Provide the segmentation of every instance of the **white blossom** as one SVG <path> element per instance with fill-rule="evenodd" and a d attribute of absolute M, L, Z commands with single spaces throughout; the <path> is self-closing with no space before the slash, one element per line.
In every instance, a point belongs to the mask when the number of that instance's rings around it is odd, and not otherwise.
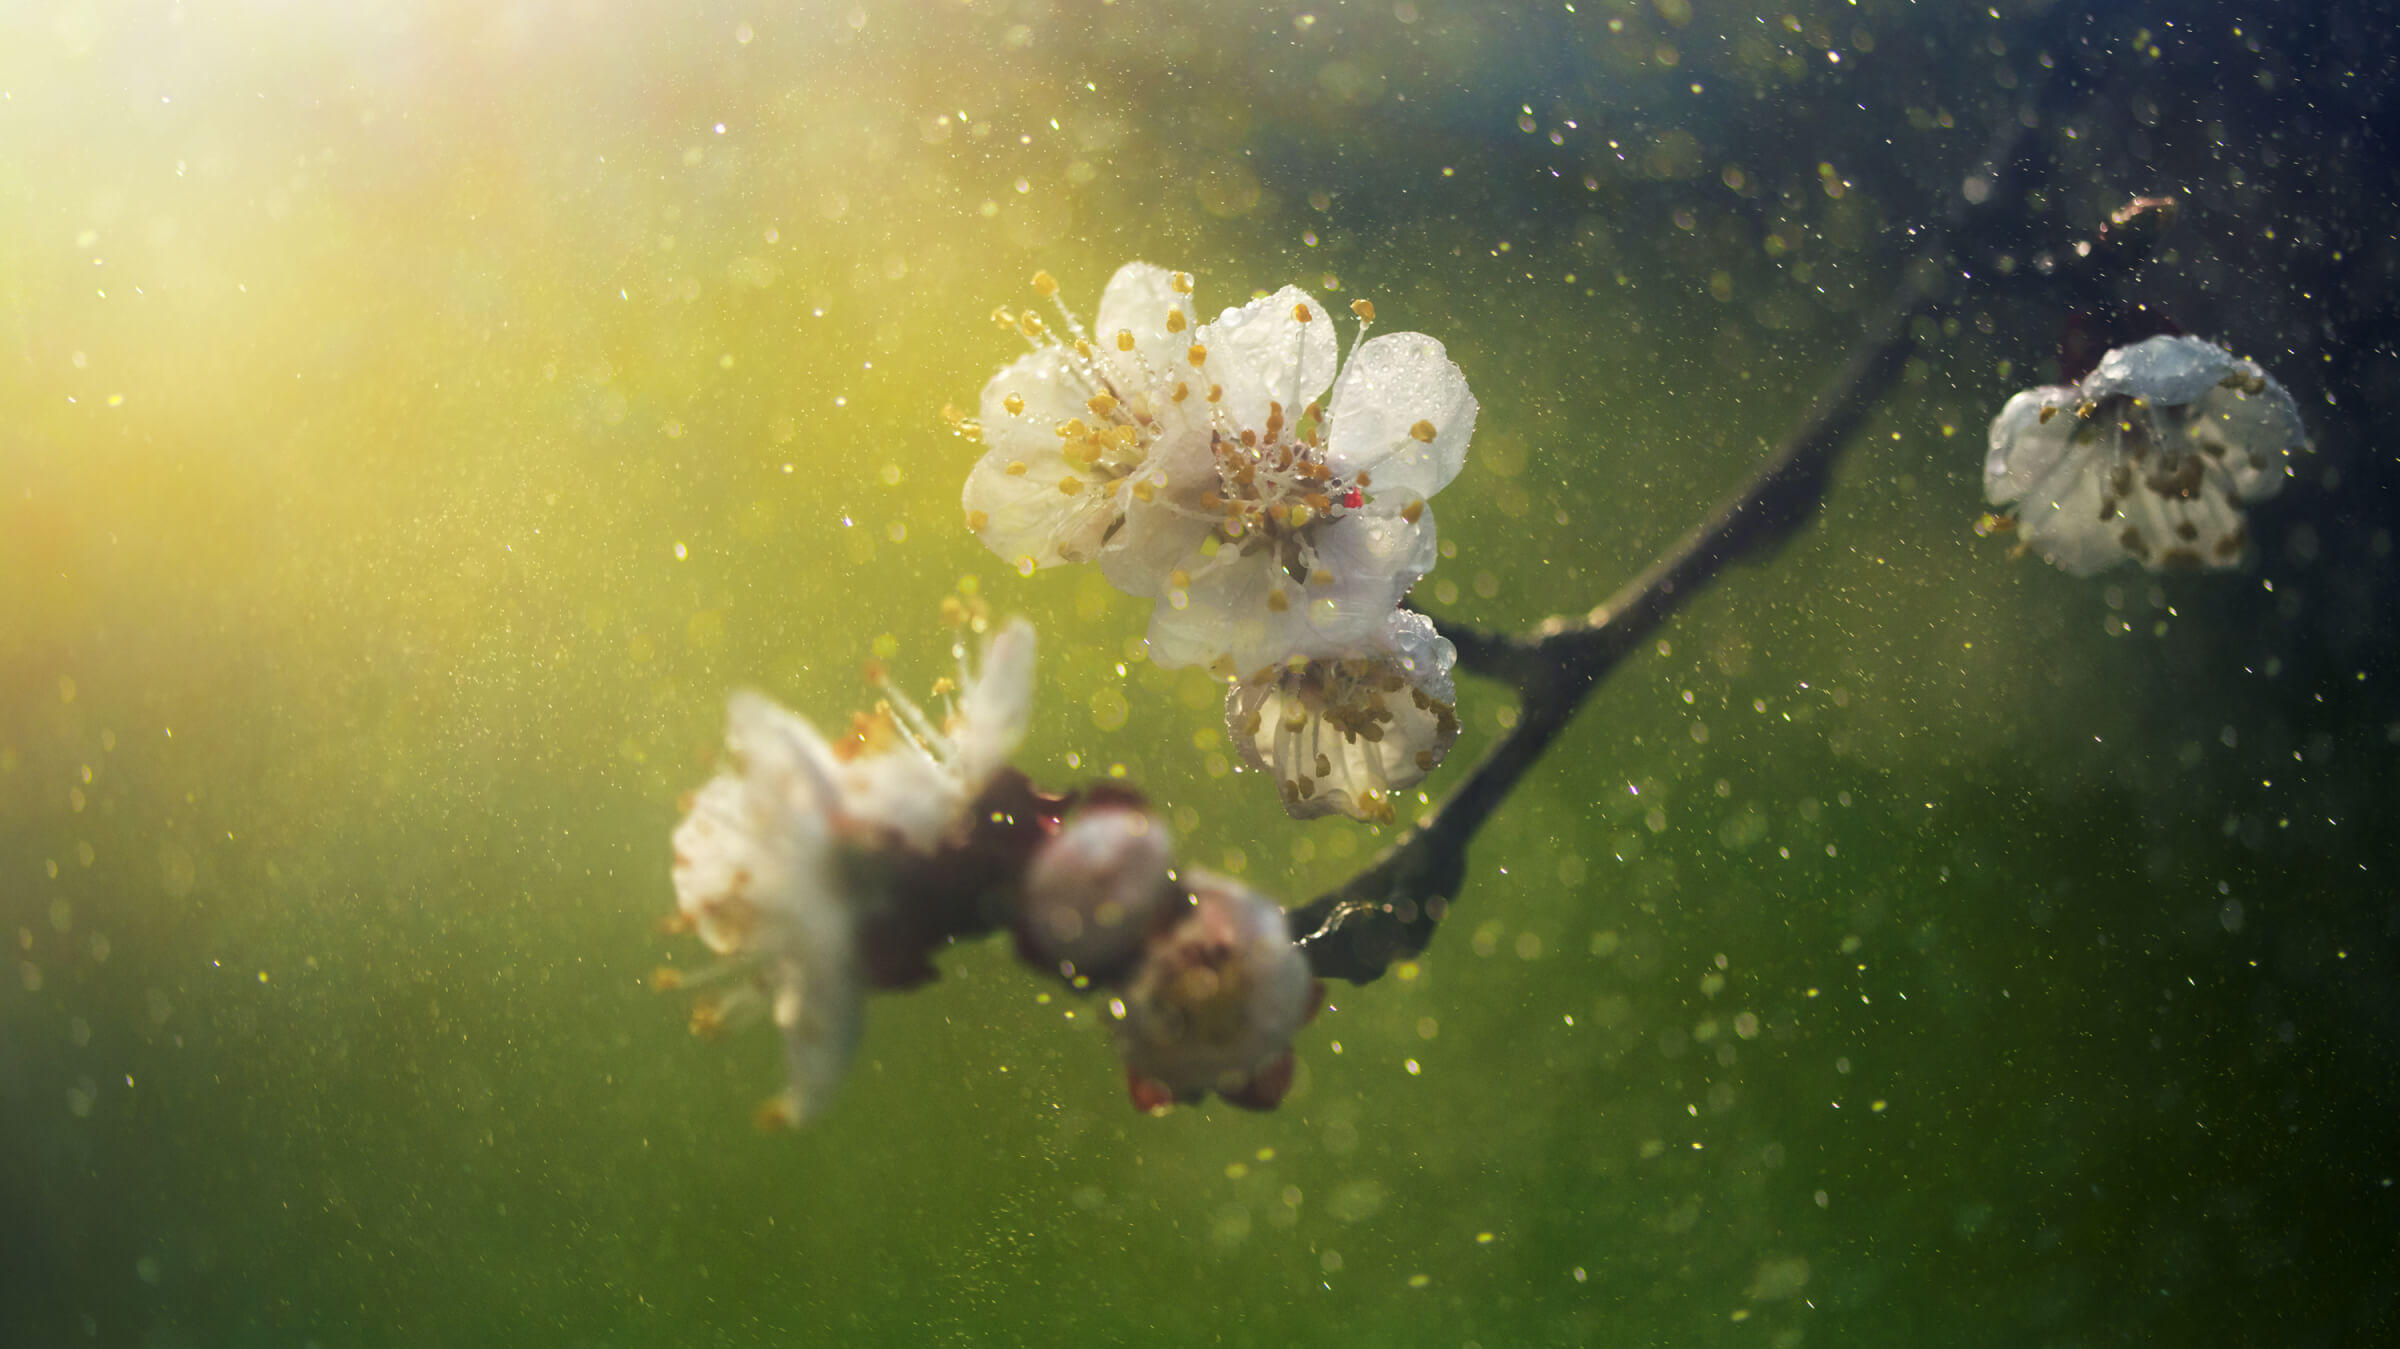
<path fill-rule="evenodd" d="M 1058 306 L 1063 334 L 1031 312 L 996 315 L 1032 343 L 1033 350 L 994 376 L 981 393 L 978 432 L 989 448 L 970 472 L 962 500 L 968 525 L 992 550 L 1024 572 L 1065 562 L 1108 562 L 1142 531 L 1125 532 L 1128 520 L 1171 483 L 1203 473 L 1210 460 L 1204 388 L 1186 358 L 1195 327 L 1188 276 L 1136 261 L 1119 269 L 1102 293 L 1095 331 L 1088 332 L 1062 301 Z M 1056 282 L 1042 273 L 1035 288 L 1055 298 Z"/>
<path fill-rule="evenodd" d="M 2159 336 L 2109 353 L 2079 385 L 2038 387 L 2015 394 L 1992 424 L 1984 475 L 1987 499 L 2014 508 L 2015 527 L 2026 547 L 2076 577 L 2092 575 L 2132 558 L 2151 570 L 2236 567 L 2242 563 L 2248 538 L 2244 510 L 2283 489 L 2290 451 L 2307 445 L 2305 430 L 2290 395 L 2257 365 L 2196 337 Z"/>
<path fill-rule="evenodd" d="M 1421 782 L 1446 754 L 1458 735 L 1452 675 L 1456 651 L 1424 615 L 1402 609 L 1392 614 L 1366 654 L 1288 664 L 1231 685 L 1226 704 L 1227 731 L 1249 767 L 1275 776 L 1287 813 L 1299 820 L 1337 813 L 1364 821 L 1390 822 L 1395 795 Z"/>
<path fill-rule="evenodd" d="M 1437 340 L 1415 332 L 1362 337 L 1347 363 L 1338 362 L 1332 325 L 1302 290 L 1290 288 L 1225 313 L 1201 330 L 1187 358 L 1210 380 L 1212 476 L 1174 499 L 1172 524 L 1140 543 L 1159 588 L 1148 635 L 1152 659 L 1162 666 L 1207 665 L 1233 675 L 1259 674 L 1292 658 L 1339 658 L 1366 650 L 1404 595 L 1435 564 L 1436 534 L 1428 499 L 1455 478 L 1464 464 L 1478 409 L 1462 374 Z"/>
<path fill-rule="evenodd" d="M 858 954 L 858 917 L 883 898 L 874 888 L 891 871 L 878 855 L 932 852 L 959 828 L 968 807 L 1022 739 L 1031 704 L 1034 630 L 1016 620 L 991 641 L 980 676 L 962 663 L 954 711 L 940 727 L 893 690 L 873 713 L 855 717 L 846 737 L 829 742 L 812 724 L 753 692 L 735 693 L 728 704 L 728 766 L 698 792 L 673 837 L 673 877 L 680 917 L 727 963 L 701 977 L 734 980 L 732 991 L 695 1009 L 694 1028 L 711 1031 L 730 1019 L 764 1009 L 783 1036 L 790 1082 L 765 1111 L 776 1122 L 799 1124 L 818 1114 L 846 1070 L 858 1038 L 864 985 Z"/>

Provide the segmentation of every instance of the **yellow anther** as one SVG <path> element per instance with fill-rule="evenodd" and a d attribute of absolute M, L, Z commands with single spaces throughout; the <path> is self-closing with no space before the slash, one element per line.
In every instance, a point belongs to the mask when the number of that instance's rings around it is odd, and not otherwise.
<path fill-rule="evenodd" d="M 1086 434 L 1089 429 L 1080 418 L 1071 418 L 1054 429 L 1056 435 L 1063 439 L 1074 440 Z"/>
<path fill-rule="evenodd" d="M 1006 463 L 1004 471 L 1009 476 L 1023 476 L 1028 470 L 1028 466 L 1024 460 L 1013 460 Z"/>
<path fill-rule="evenodd" d="M 1000 327 L 1014 327 L 1016 320 L 1015 315 L 1004 306 L 994 308 L 990 316 L 993 322 Z"/>
<path fill-rule="evenodd" d="M 1296 530 L 1305 526 L 1314 518 L 1315 513 L 1308 504 L 1293 505 L 1287 510 L 1288 526 Z"/>
<path fill-rule="evenodd" d="M 1353 301 L 1350 307 L 1353 314 L 1363 321 L 1372 322 L 1375 317 L 1375 307 L 1371 301 L 1363 298 Z"/>
<path fill-rule="evenodd" d="M 1011 393 L 1004 397 L 1003 406 L 1010 415 L 1021 415 L 1025 406 L 1025 401 L 1020 394 Z"/>
<path fill-rule="evenodd" d="M 1422 515 L 1425 508 L 1425 502 L 1420 498 L 1409 502 L 1400 513 L 1402 519 L 1406 522 L 1412 524 L 1416 523 Z"/>
<path fill-rule="evenodd" d="M 1075 495 L 1082 490 L 1083 484 L 1071 474 L 1062 476 L 1058 484 L 1058 491 L 1064 495 Z"/>
<path fill-rule="evenodd" d="M 1113 395 L 1103 392 L 1093 395 L 1087 402 L 1087 407 L 1095 418 L 1108 419 L 1118 408 L 1118 401 Z"/>
<path fill-rule="evenodd" d="M 1295 321 L 1304 324 L 1311 321 L 1312 315 L 1309 306 L 1303 303 L 1294 305 L 1292 315 Z"/>
<path fill-rule="evenodd" d="M 1130 490 L 1133 496 L 1139 501 L 1146 503 L 1151 502 L 1155 496 L 1155 485 L 1149 477 L 1135 480 Z"/>
<path fill-rule="evenodd" d="M 725 1018 L 721 1007 L 714 1003 L 703 1002 L 695 1005 L 691 1010 L 689 1018 L 690 1033 L 703 1037 L 712 1038 L 722 1033 L 725 1028 Z"/>
<path fill-rule="evenodd" d="M 1034 274 L 1031 284 L 1036 293 L 1046 298 L 1054 296 L 1058 289 L 1058 283 L 1054 276 L 1045 270 L 1040 270 Z"/>
<path fill-rule="evenodd" d="M 1190 294 L 1193 290 L 1193 279 L 1188 273 L 1176 272 L 1171 275 L 1171 285 L 1177 294 Z"/>
<path fill-rule="evenodd" d="M 2044 405 L 2039 414 L 2038 421 L 2042 424 L 2047 424 L 2059 409 L 2056 405 Z"/>
<path fill-rule="evenodd" d="M 1074 349 L 1079 357 L 1088 361 L 1093 355 L 1094 350 L 1088 340 L 1083 338 L 1077 338 L 1074 345 Z"/>
<path fill-rule="evenodd" d="M 1437 432 L 1433 424 L 1428 420 L 1421 419 L 1410 428 L 1409 433 L 1413 438 L 1421 442 L 1429 443 L 1435 439 Z"/>
<path fill-rule="evenodd" d="M 1171 401 L 1177 403 L 1184 401 L 1189 396 L 1190 390 L 1188 383 L 1178 381 L 1174 386 L 1171 396 Z"/>
<path fill-rule="evenodd" d="M 754 1110 L 753 1119 L 754 1126 L 762 1131 L 790 1130 L 799 1126 L 799 1113 L 795 1104 L 783 1094 L 764 1101 Z"/>
<path fill-rule="evenodd" d="M 1180 333 L 1186 326 L 1185 314 L 1179 309 L 1171 309 L 1166 316 L 1165 323 L 1166 330 L 1170 333 Z"/>
<path fill-rule="evenodd" d="M 1129 329 L 1121 329 L 1116 336 L 1115 341 L 1117 349 L 1121 352 L 1131 352 L 1135 348 L 1135 337 Z"/>
<path fill-rule="evenodd" d="M 1304 498 L 1310 508 L 1319 513 L 1329 512 L 1331 508 L 1331 499 L 1324 493 L 1308 493 Z"/>
<path fill-rule="evenodd" d="M 979 533 L 986 528 L 989 522 L 988 514 L 981 510 L 968 510 L 965 518 L 967 529 L 971 532 Z"/>
<path fill-rule="evenodd" d="M 1169 581 L 1170 587 L 1176 589 L 1188 589 L 1191 582 L 1191 578 L 1188 572 L 1182 569 L 1175 569 L 1170 572 Z"/>
<path fill-rule="evenodd" d="M 1047 329 L 1039 316 L 1029 311 L 1018 316 L 1018 326 L 1027 337 L 1040 337 Z"/>
<path fill-rule="evenodd" d="M 1187 359 L 1192 366 L 1197 367 L 1204 365 L 1207 358 L 1207 350 L 1204 344 L 1194 343 L 1187 349 Z"/>
<path fill-rule="evenodd" d="M 650 986 L 655 991 L 671 991 L 681 988 L 685 982 L 682 972 L 674 967 L 660 966 L 653 970 L 650 977 Z"/>
<path fill-rule="evenodd" d="M 1270 610 L 1277 613 L 1282 613 L 1288 611 L 1290 604 L 1288 593 L 1279 586 L 1270 592 L 1267 598 L 1267 605 Z"/>
<path fill-rule="evenodd" d="M 1223 391 L 1221 384 L 1211 384 L 1206 400 L 1213 404 L 1222 401 Z"/>

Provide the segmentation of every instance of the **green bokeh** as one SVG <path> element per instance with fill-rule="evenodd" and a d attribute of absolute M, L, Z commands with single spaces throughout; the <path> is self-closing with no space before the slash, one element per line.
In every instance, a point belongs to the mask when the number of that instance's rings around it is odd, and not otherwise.
<path fill-rule="evenodd" d="M 2352 54 L 2373 6 L 2246 34 L 2240 20 L 1867 3 L 1735 11 L 1700 3 L 1250 5 L 938 0 L 783 7 L 65 4 L 0 14 L 0 1340 L 24 1344 L 2017 1344 L 2370 1342 L 2400 1306 L 2395 1063 L 2389 445 L 2400 361 L 2332 333 L 2391 330 L 2390 151 L 2371 131 L 2392 74 Z M 751 684 L 827 721 L 862 703 L 877 643 L 912 687 L 947 661 L 938 602 L 961 587 L 1041 627 L 1044 671 L 1025 767 L 1056 786 L 1122 768 L 1172 816 L 1182 854 L 1298 902 L 1345 877 L 1386 840 L 1362 825 L 1288 823 L 1263 783 L 1229 772 L 1214 683 L 1141 661 L 1142 605 L 1073 570 L 1021 579 L 961 529 L 958 489 L 975 452 L 943 423 L 1014 350 L 986 316 L 1047 267 L 1082 308 L 1127 257 L 1193 270 L 1203 313 L 1290 281 L 1445 341 L 1483 405 L 1471 467 L 1437 502 L 1446 558 L 1416 598 L 1439 617 L 1504 629 L 1596 604 L 1700 517 L 1802 411 L 2003 121 L 2048 77 L 2075 86 L 2033 136 L 2061 162 L 2046 205 L 2083 228 L 2135 191 L 2190 192 L 2173 250 L 2137 284 L 2291 383 L 2319 436 L 2244 575 L 2074 581 L 1975 536 L 1983 426 L 2008 392 L 2042 378 L 2062 312 L 2036 288 L 1959 295 L 1839 466 L 1821 520 L 1776 556 L 1736 565 L 1615 676 L 1475 845 L 1468 888 L 1427 957 L 1369 988 L 1337 988 L 1282 1111 L 1130 1111 L 1099 1007 L 1055 993 L 991 942 L 949 954 L 939 983 L 873 1002 L 861 1062 L 833 1112 L 798 1136 L 749 1128 L 779 1066 L 767 1031 L 696 1041 L 648 972 L 695 949 L 659 932 L 677 798 L 711 771 L 726 689 Z M 1466 681 L 1460 766 L 1508 724 L 1504 692 Z"/>

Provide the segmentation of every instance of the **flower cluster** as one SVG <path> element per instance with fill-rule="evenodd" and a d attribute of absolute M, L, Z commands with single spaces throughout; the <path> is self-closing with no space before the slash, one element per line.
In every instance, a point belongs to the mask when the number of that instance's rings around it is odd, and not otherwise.
<path fill-rule="evenodd" d="M 2014 509 L 2013 526 L 2027 548 L 2076 577 L 2093 575 L 2131 558 L 2151 570 L 2236 567 L 2243 562 L 2248 538 L 2244 508 L 2283 489 L 2291 450 L 2308 444 L 2291 396 L 2258 366 L 2200 338 L 2159 336 L 2108 353 L 2081 383 L 2028 389 L 2013 396 L 1992 424 L 1984 473 L 1987 500 Z"/>
<path fill-rule="evenodd" d="M 1035 642 L 1030 625 L 1012 622 L 990 644 L 980 677 L 962 661 L 952 713 L 940 727 L 893 689 L 872 713 L 856 715 L 846 736 L 829 742 L 812 724 L 755 693 L 739 692 L 730 699 L 727 740 L 731 763 L 695 795 L 673 839 L 678 919 L 728 962 L 707 975 L 711 982 L 732 979 L 731 992 L 698 1004 L 694 1029 L 708 1032 L 765 1007 L 785 1040 L 790 1083 L 766 1108 L 769 1118 L 797 1125 L 816 1115 L 845 1071 L 857 1040 L 865 985 L 859 926 L 903 855 L 926 856 L 954 841 L 972 806 L 1022 739 L 1030 706 Z"/>
<path fill-rule="evenodd" d="M 1076 800 L 1042 794 L 1006 763 L 1026 731 L 1034 677 L 1034 630 L 1018 620 L 990 642 L 979 673 L 960 656 L 959 676 L 936 687 L 952 700 L 939 724 L 894 689 L 835 740 L 758 694 L 737 693 L 729 703 L 727 767 L 694 795 L 673 838 L 677 928 L 695 932 L 722 962 L 692 977 L 668 966 L 654 980 L 660 987 L 704 989 L 691 1023 L 702 1034 L 767 1014 L 784 1039 L 789 1081 L 761 1110 L 761 1123 L 795 1127 L 819 1114 L 844 1075 L 859 1038 L 865 992 L 932 978 L 929 954 L 957 936 L 1009 927 L 1023 956 L 1081 991 L 1119 989 L 1119 1045 L 1134 1103 L 1146 1111 L 1216 1092 L 1244 1108 L 1273 1108 L 1292 1083 L 1291 1038 L 1313 1013 L 1319 992 L 1276 904 L 1223 878 L 1173 871 L 1167 831 L 1132 792 L 1111 784 Z"/>
<path fill-rule="evenodd" d="M 1058 302 L 1059 328 L 1031 312 L 996 315 L 1033 346 L 984 387 L 978 421 L 959 423 L 988 446 L 963 491 L 967 526 L 1022 572 L 1066 562 L 1095 562 L 1118 589 L 1154 601 L 1148 636 L 1151 659 L 1163 667 L 1204 666 L 1234 681 L 1227 716 L 1252 763 L 1275 774 L 1293 814 L 1391 818 L 1390 794 L 1423 779 L 1455 737 L 1450 645 L 1399 603 L 1438 555 L 1430 499 L 1462 469 L 1478 409 L 1461 372 L 1434 338 L 1411 332 L 1366 338 L 1374 307 L 1355 301 L 1360 331 L 1345 362 L 1329 317 L 1295 286 L 1197 322 L 1190 276 L 1135 262 L 1120 269 L 1104 289 L 1093 330 Z M 1292 733 L 1243 733 L 1270 703 Z M 1402 692 L 1424 716 L 1394 714 L 1390 701 Z M 1034 287 L 1055 302 L 1057 283 L 1043 272 Z"/>

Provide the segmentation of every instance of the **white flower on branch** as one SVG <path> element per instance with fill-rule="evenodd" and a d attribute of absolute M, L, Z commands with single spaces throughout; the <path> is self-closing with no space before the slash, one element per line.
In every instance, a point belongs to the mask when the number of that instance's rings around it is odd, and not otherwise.
<path fill-rule="evenodd" d="M 1225 313 L 1201 332 L 1188 357 L 1210 380 L 1212 479 L 1200 483 L 1196 501 L 1178 493 L 1171 525 L 1143 544 L 1148 555 L 1161 562 L 1149 637 L 1152 659 L 1162 666 L 1208 665 L 1232 675 L 1259 674 L 1294 658 L 1338 658 L 1367 650 L 1406 592 L 1435 564 L 1436 535 L 1428 499 L 1454 479 L 1464 464 L 1478 409 L 1463 375 L 1437 340 L 1414 332 L 1363 338 L 1373 307 L 1359 301 L 1362 334 L 1347 363 L 1338 362 L 1332 325 L 1298 288 L 1290 288 Z"/>
<path fill-rule="evenodd" d="M 2247 545 L 2246 506 L 2279 493 L 2288 474 L 2289 453 L 2308 444 L 2291 396 L 2258 366 L 2200 338 L 2159 336 L 2110 352 L 2081 384 L 2028 389 L 2013 396 L 1992 424 L 1984 475 L 1987 500 L 2014 509 L 2014 526 L 2025 547 L 2073 575 L 2088 577 L 2132 558 L 2152 570 L 2239 567 Z"/>
<path fill-rule="evenodd" d="M 939 726 L 893 689 L 873 712 L 856 715 L 846 735 L 830 742 L 810 723 L 755 693 L 735 693 L 728 709 L 728 766 L 696 793 L 673 838 L 678 919 L 726 961 L 692 980 L 662 970 L 661 984 L 725 983 L 730 989 L 695 1006 L 693 1028 L 707 1033 L 765 1010 L 784 1038 L 790 1082 L 761 1112 L 766 1121 L 796 1125 L 817 1115 L 844 1074 L 857 1040 L 865 981 L 859 950 L 859 918 L 887 898 L 883 892 L 905 859 L 931 854 L 959 833 L 971 805 L 1021 741 L 1030 709 L 1035 641 L 1032 627 L 1017 620 L 990 642 L 980 676 L 962 661 L 952 713 Z"/>
<path fill-rule="evenodd" d="M 988 381 L 981 396 L 978 432 L 989 448 L 970 473 L 962 499 L 968 528 L 1022 572 L 1066 562 L 1103 562 L 1116 575 L 1115 556 L 1143 534 L 1127 522 L 1174 483 L 1194 478 L 1209 468 L 1207 390 L 1185 356 L 1195 338 L 1189 276 L 1138 262 L 1121 267 L 1105 288 L 1092 333 L 1059 301 L 1063 335 L 1035 314 L 1000 311 L 995 317 L 1022 334 L 1034 349 Z M 1056 281 L 1043 272 L 1035 277 L 1035 289 L 1056 300 Z"/>
<path fill-rule="evenodd" d="M 1364 821 L 1391 822 L 1395 795 L 1418 784 L 1438 765 L 1458 736 L 1452 669 L 1456 650 L 1422 614 L 1396 610 L 1375 637 L 1370 654 L 1293 663 L 1235 683 L 1229 690 L 1225 712 L 1228 732 L 1247 765 L 1275 777 L 1287 813 L 1299 820 L 1337 813 Z"/>
<path fill-rule="evenodd" d="M 1333 658 L 1363 652 L 1412 585 L 1434 565 L 1436 538 L 1428 500 L 1462 469 L 1478 410 L 1464 377 L 1437 340 L 1412 332 L 1365 338 L 1374 308 L 1359 300 L 1360 335 L 1344 364 L 1329 315 L 1293 286 L 1194 325 L 1189 276 L 1137 262 L 1120 269 L 1104 291 L 1094 331 L 1059 304 L 1060 333 L 1037 315 L 1000 313 L 1035 349 L 987 383 L 973 432 L 990 447 L 971 471 L 963 498 L 968 527 L 1022 572 L 1063 562 L 1095 561 L 1118 589 L 1156 600 L 1149 635 L 1152 659 L 1163 666 L 1207 665 L 1229 675 L 1261 672 L 1290 658 Z M 1043 272 L 1035 289 L 1055 299 L 1057 283 Z"/>

